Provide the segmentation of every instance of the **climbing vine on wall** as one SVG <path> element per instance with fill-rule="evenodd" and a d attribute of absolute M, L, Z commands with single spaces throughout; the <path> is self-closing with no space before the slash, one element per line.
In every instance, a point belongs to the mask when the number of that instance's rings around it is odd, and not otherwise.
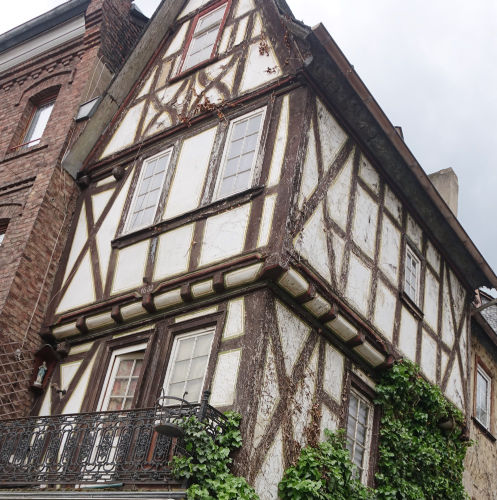
<path fill-rule="evenodd" d="M 172 463 L 172 471 L 175 477 L 188 480 L 190 484 L 187 494 L 188 500 L 257 500 L 258 497 L 252 487 L 250 487 L 244 478 L 234 476 L 228 469 L 232 462 L 230 453 L 242 446 L 241 434 L 239 428 L 241 417 L 238 413 L 228 412 L 224 415 L 228 418 L 223 426 L 223 432 L 213 436 L 207 432 L 205 424 L 194 417 L 190 417 L 179 423 L 185 432 L 184 441 L 184 446 L 189 455 L 185 456 L 174 456 Z"/>
<path fill-rule="evenodd" d="M 439 388 L 428 383 L 420 376 L 418 367 L 404 360 L 385 373 L 376 388 L 377 396 L 376 403 L 380 405 L 382 412 L 380 435 L 378 472 L 376 478 L 378 499 L 445 499 L 458 500 L 467 498 L 462 482 L 464 456 L 469 443 L 461 437 L 464 420 L 462 413 L 446 400 Z M 442 430 L 439 425 L 443 421 L 454 422 L 454 430 Z"/>
<path fill-rule="evenodd" d="M 353 468 L 348 452 L 344 449 L 343 430 L 336 434 L 328 433 L 326 442 L 303 450 L 295 466 L 287 469 L 279 487 L 282 500 L 326 499 L 429 500 L 462 500 L 467 498 L 462 482 L 463 462 L 469 443 L 462 438 L 463 414 L 445 399 L 439 388 L 431 385 L 420 376 L 418 367 L 407 361 L 403 361 L 384 373 L 376 388 L 377 396 L 375 403 L 380 407 L 382 414 L 380 431 L 378 472 L 376 476 L 376 490 L 368 490 L 355 480 L 352 473 Z M 440 429 L 441 422 L 453 423 L 452 429 Z"/>

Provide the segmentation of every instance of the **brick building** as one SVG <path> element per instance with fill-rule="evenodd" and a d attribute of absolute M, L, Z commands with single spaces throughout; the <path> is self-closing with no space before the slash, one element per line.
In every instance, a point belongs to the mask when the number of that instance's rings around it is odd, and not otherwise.
<path fill-rule="evenodd" d="M 45 313 L 54 276 L 67 235 L 78 192 L 75 182 L 61 166 L 61 161 L 70 145 L 86 126 L 85 114 L 92 105 L 81 109 L 79 120 L 75 120 L 81 104 L 99 97 L 121 65 L 147 20 L 128 0 L 71 0 L 56 8 L 0 36 L 0 314 L 0 416 L 20 416 L 29 413 L 32 403 L 28 386 L 32 370 L 32 358 L 41 346 L 39 332 Z"/>

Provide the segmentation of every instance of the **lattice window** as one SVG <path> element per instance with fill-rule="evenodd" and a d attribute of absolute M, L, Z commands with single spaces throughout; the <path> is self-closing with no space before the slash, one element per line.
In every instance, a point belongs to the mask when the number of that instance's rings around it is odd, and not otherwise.
<path fill-rule="evenodd" d="M 223 22 L 225 18 L 228 2 L 223 3 L 223 4 L 197 16 L 193 23 L 195 27 L 190 41 L 185 50 L 184 60 L 179 72 L 185 71 L 202 63 L 209 60 L 213 57 Z"/>
<path fill-rule="evenodd" d="M 222 198 L 244 190 L 251 186 L 258 152 L 265 113 L 265 109 L 260 109 L 232 121 L 229 128 L 227 141 L 223 157 L 217 189 L 217 198 Z"/>
<path fill-rule="evenodd" d="M 214 329 L 204 329 L 179 335 L 175 337 L 164 385 L 164 392 L 167 396 L 171 396 L 183 398 L 191 402 L 199 402 L 206 374 L 214 333 Z"/>
<path fill-rule="evenodd" d="M 420 284 L 421 264 L 419 259 L 408 245 L 406 248 L 405 272 L 404 285 L 404 291 L 415 304 L 419 304 L 419 290 Z"/>
<path fill-rule="evenodd" d="M 364 398 L 354 391 L 350 393 L 349 404 L 349 408 L 347 426 L 347 448 L 350 453 L 351 459 L 355 467 L 355 474 L 364 484 L 367 480 L 367 470 L 369 458 L 369 451 L 371 444 L 371 431 L 373 411 L 373 406 Z"/>
<path fill-rule="evenodd" d="M 154 222 L 158 207 L 159 202 L 170 161 L 172 149 L 168 150 L 145 160 L 144 160 L 140 177 L 133 196 L 126 226 L 126 232 L 133 231 L 149 225 Z"/>
<path fill-rule="evenodd" d="M 109 410 L 118 411 L 132 408 L 133 399 L 136 393 L 138 381 L 140 376 L 143 364 L 144 354 L 143 346 L 133 346 L 135 347 L 120 349 L 115 351 L 112 356 L 103 389 L 99 409 L 104 411 Z"/>
<path fill-rule="evenodd" d="M 489 429 L 490 427 L 491 392 L 491 379 L 484 369 L 479 365 L 477 366 L 476 381 L 476 386 L 475 417 L 485 428 Z"/>

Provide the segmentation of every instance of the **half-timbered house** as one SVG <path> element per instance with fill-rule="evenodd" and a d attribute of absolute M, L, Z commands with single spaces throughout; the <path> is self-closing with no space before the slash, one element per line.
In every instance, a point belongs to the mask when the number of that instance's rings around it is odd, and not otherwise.
<path fill-rule="evenodd" d="M 364 483 L 373 484 L 379 416 L 373 404 L 376 374 L 402 356 L 420 364 L 423 375 L 465 413 L 469 410 L 469 307 L 476 287 L 497 285 L 497 279 L 404 143 L 322 24 L 312 29 L 295 20 L 284 0 L 164 0 L 120 73 L 108 87 L 95 113 L 62 163 L 82 187 L 68 243 L 55 283 L 42 337 L 66 357 L 56 364 L 34 411 L 33 429 L 45 424 L 69 430 L 51 448 L 54 464 L 36 472 L 41 483 L 118 484 L 125 490 L 161 483 L 153 498 L 170 498 L 181 493 L 161 491 L 182 487 L 166 472 L 170 446 L 153 432 L 155 405 L 161 394 L 188 400 L 186 408 L 209 405 L 208 411 L 235 409 L 242 414 L 243 449 L 236 456 L 235 468 L 255 486 L 262 499 L 277 499 L 277 486 L 283 472 L 312 433 L 346 426 L 350 453 Z M 110 435 L 108 422 L 118 423 Z"/>

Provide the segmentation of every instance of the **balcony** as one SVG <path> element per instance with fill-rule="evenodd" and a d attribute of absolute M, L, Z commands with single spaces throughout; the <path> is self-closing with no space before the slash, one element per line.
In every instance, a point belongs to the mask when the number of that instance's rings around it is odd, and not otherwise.
<path fill-rule="evenodd" d="M 174 455 L 186 454 L 181 439 L 158 434 L 154 428 L 159 424 L 173 424 L 182 418 L 194 415 L 198 418 L 207 422 L 207 428 L 211 433 L 222 432 L 224 416 L 207 404 L 208 393 L 199 404 L 183 404 L 179 406 L 166 406 L 160 403 L 153 408 L 23 418 L 0 421 L 0 488 L 41 488 L 45 491 L 61 487 L 73 490 L 84 489 L 120 488 L 124 490 L 153 489 L 174 490 L 183 489 L 188 485 L 172 476 L 169 463 Z"/>

